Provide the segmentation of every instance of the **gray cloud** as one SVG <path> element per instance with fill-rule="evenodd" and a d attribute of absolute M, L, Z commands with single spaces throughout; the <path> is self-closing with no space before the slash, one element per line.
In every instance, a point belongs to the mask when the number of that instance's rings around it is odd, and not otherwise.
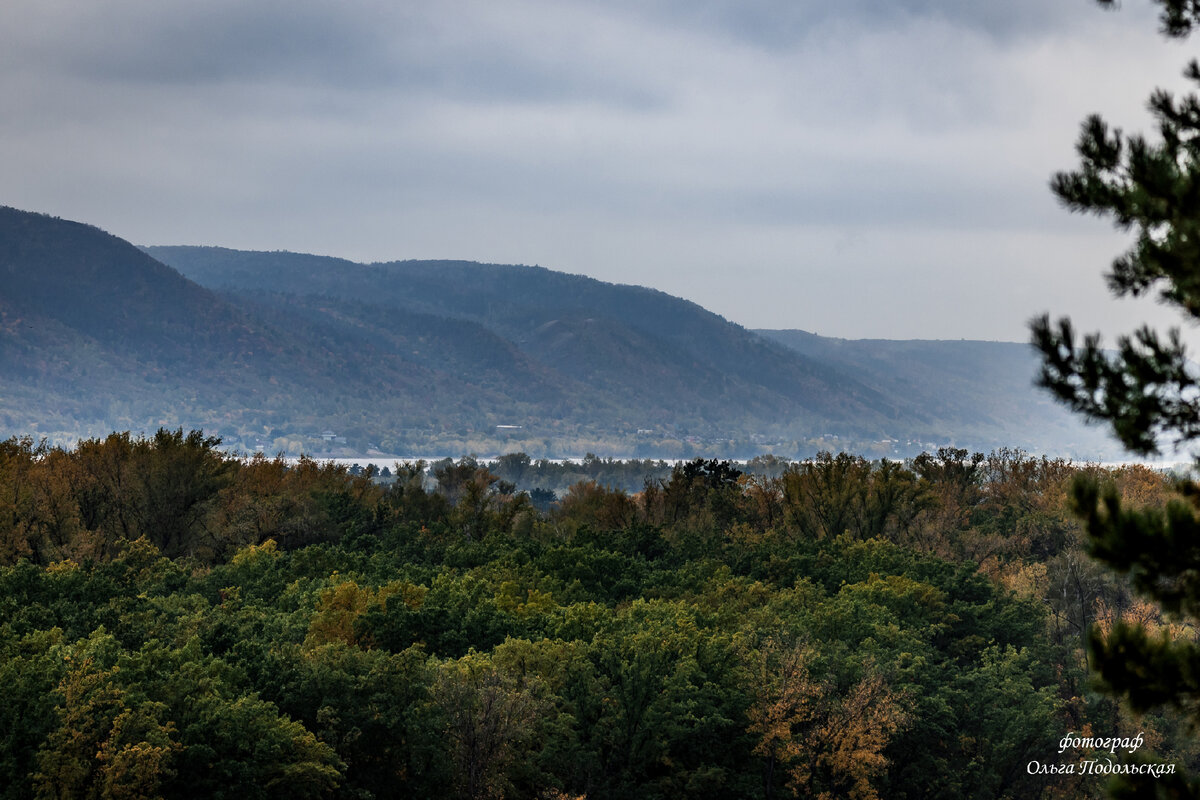
<path fill-rule="evenodd" d="M 286 74 L 301 80 L 321 75 L 332 81 L 370 73 L 382 63 L 379 56 L 388 39 L 371 24 L 373 15 L 339 13 L 335 5 L 299 2 L 238 3 L 222 0 L 201 4 L 165 0 L 161 2 L 129 0 L 80 5 L 62 2 L 18 2 L 7 8 L 4 39 L 8 62 L 36 63 L 42 68 L 92 76 L 101 80 L 135 82 L 195 83 Z"/>
<path fill-rule="evenodd" d="M 638 81 L 588 60 L 589 53 L 571 48 L 560 38 L 515 25 L 509 30 L 495 30 L 505 12 L 490 3 L 407 4 L 364 2 L 343 5 L 313 0 L 246 2 L 217 0 L 200 4 L 178 0 L 119 0 L 76 8 L 75 4 L 19 2 L 5 13 L 7 27 L 0 31 L 0 64 L 84 77 L 97 82 L 135 86 L 142 83 L 187 87 L 255 82 L 357 91 L 383 90 L 432 94 L 475 101 L 500 99 L 562 101 L 597 98 L 607 102 L 647 105 L 656 100 Z M 558 13 L 567 29 L 580 15 Z M 59 23 L 69 17 L 77 20 L 71 27 Z"/>
<path fill-rule="evenodd" d="M 936 20 L 958 29 L 973 31 L 1000 42 L 1026 38 L 1037 38 L 1075 28 L 1086 27 L 1098 9 L 1081 2 L 1059 2 L 1055 0 L 1011 0 L 1002 3 L 985 0 L 843 0 L 828 3 L 809 0 L 625 0 L 620 5 L 631 13 L 641 13 L 661 24 L 689 25 L 721 36 L 744 40 L 766 47 L 787 49 L 802 45 L 815 36 L 826 36 L 840 31 L 887 30 L 922 20 Z M 1123 10 L 1143 24 L 1155 14 L 1145 1 Z M 607 5 L 613 0 L 594 0 Z"/>

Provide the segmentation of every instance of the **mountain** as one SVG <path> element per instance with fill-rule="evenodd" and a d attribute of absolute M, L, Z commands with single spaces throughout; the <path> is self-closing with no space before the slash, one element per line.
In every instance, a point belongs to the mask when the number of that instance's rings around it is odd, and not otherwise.
<path fill-rule="evenodd" d="M 660 448 L 662 439 L 722 440 L 805 441 L 832 427 L 861 440 L 884 439 L 904 413 L 902 405 L 832 365 L 805 358 L 691 303 L 651 289 L 617 285 L 540 268 L 447 261 L 410 261 L 365 265 L 334 258 L 287 253 L 242 252 L 218 248 L 150 247 L 146 251 L 206 286 L 284 313 L 303 307 L 309 315 L 336 308 L 339 318 L 364 330 L 394 316 L 423 315 L 482 327 L 516 346 L 523 355 L 574 385 L 571 403 L 553 409 L 552 416 L 579 419 L 578 401 L 591 397 L 604 407 L 621 409 L 615 420 L 593 419 L 585 421 L 606 438 L 624 437 L 627 452 Z"/>
<path fill-rule="evenodd" d="M 339 259 L 287 253 L 242 252 L 218 248 L 152 247 L 145 250 L 205 286 L 237 292 L 254 291 L 258 299 L 285 307 L 297 296 L 327 298 L 399 312 L 427 314 L 476 323 L 514 343 L 531 358 L 586 385 L 588 392 L 619 395 L 635 409 L 647 409 L 657 418 L 682 417 L 699 429 L 712 419 L 714 430 L 727 425 L 732 403 L 777 420 L 799 416 L 818 421 L 832 421 L 864 433 L 879 433 L 898 412 L 895 402 L 835 368 L 788 351 L 688 301 L 642 287 L 616 285 L 542 268 L 454 261 L 409 261 L 363 265 Z"/>
<path fill-rule="evenodd" d="M 983 448 L 1017 445 L 1086 457 L 1117 456 L 1120 450 L 1100 429 L 1082 425 L 1075 416 L 1056 403 L 1050 395 L 1033 384 L 1042 361 L 1030 345 L 1005 342 L 958 340 L 853 340 L 825 337 L 801 330 L 760 330 L 755 332 L 812 359 L 840 365 L 866 383 L 890 395 L 904 397 L 937 422 L 942 431 L 969 431 L 972 446 Z M 923 435 L 937 438 L 936 430 Z"/>
<path fill-rule="evenodd" d="M 533 455 L 747 456 L 769 451 L 792 457 L 839 446 L 880 455 L 901 455 L 945 443 L 984 448 L 1008 444 L 1038 451 L 1085 447 L 1086 433 L 1032 389 L 1020 371 L 1034 362 L 1021 346 L 986 343 L 843 342 L 794 331 L 753 332 L 689 302 L 643 287 L 622 286 L 534 267 L 451 261 L 406 261 L 366 265 L 335 258 L 280 252 L 247 252 L 205 247 L 136 247 L 95 227 L 0 207 L 0 436 L 33 433 L 61 441 L 111 430 L 200 427 L 245 450 L 324 452 L 381 450 L 401 454 L 448 455 L 523 450 Z"/>
<path fill-rule="evenodd" d="M 387 336 L 360 331 L 324 312 L 308 317 L 300 306 L 285 311 L 224 296 L 196 284 L 135 247 L 94 227 L 5 208 L 0 211 L 0 428 L 2 435 L 37 434 L 59 439 L 123 429 L 152 431 L 160 425 L 204 428 L 251 447 L 260 442 L 287 450 L 329 427 L 368 438 L 391 420 L 428 431 L 475 419 L 480 404 L 503 405 L 518 411 L 531 405 L 519 393 L 527 388 L 543 396 L 567 396 L 561 381 L 479 326 L 455 324 L 450 346 L 459 354 L 474 347 L 502 370 L 506 380 L 485 384 L 489 376 L 468 361 L 465 368 L 449 370 L 398 354 L 400 320 L 386 320 Z M 427 319 L 407 319 L 433 351 L 447 336 Z"/>
<path fill-rule="evenodd" d="M 883 452 L 880 439 L 892 440 L 893 449 L 906 451 L 950 443 L 983 449 L 1010 446 L 1090 457 L 1117 451 L 1100 431 L 1084 426 L 1032 385 L 1038 362 L 1028 345 L 1001 342 L 840 340 L 797 331 L 748 331 L 694 304 L 651 289 L 616 285 L 539 268 L 454 261 L 408 261 L 363 265 L 341 259 L 280 252 L 265 253 L 190 247 L 159 247 L 146 250 L 206 286 L 251 293 L 284 307 L 300 296 L 334 298 L 352 305 L 369 301 L 375 308 L 416 311 L 477 323 L 512 342 L 528 356 L 591 387 L 591 391 L 618 393 L 658 416 L 673 414 L 706 436 L 750 436 L 767 445 L 782 437 L 835 448 L 851 442 Z M 747 416 L 735 421 L 732 406 Z"/>

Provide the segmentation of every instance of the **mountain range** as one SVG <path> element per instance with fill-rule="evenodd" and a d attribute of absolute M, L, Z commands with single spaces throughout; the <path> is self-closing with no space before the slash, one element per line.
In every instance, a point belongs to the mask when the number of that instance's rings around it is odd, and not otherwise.
<path fill-rule="evenodd" d="M 421 455 L 491 454 L 520 450 L 536 457 L 600 455 L 653 457 L 807 455 L 822 449 L 849 449 L 871 455 L 902 456 L 947 444 L 983 450 L 1004 446 L 1077 457 L 1115 456 L 1116 450 L 1096 429 L 1085 428 L 1031 385 L 1037 361 L 1029 346 L 1015 343 L 839 340 L 800 331 L 750 331 L 690 302 L 649 288 L 619 285 L 536 267 L 453 261 L 401 261 L 373 264 L 287 252 L 250 252 L 211 247 L 138 247 L 89 225 L 0 207 L 0 437 L 29 434 L 64 443 L 114 430 L 152 431 L 161 426 L 205 429 L 244 451 Z"/>

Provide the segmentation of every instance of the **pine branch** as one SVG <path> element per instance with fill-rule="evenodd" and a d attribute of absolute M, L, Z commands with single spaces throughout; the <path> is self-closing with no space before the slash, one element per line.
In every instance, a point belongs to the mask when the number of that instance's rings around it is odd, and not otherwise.
<path fill-rule="evenodd" d="M 1048 389 L 1073 410 L 1086 416 L 1089 420 L 1107 423 L 1124 446 L 1136 453 L 1148 456 L 1157 453 L 1169 434 L 1173 436 L 1172 443 L 1176 448 L 1200 437 L 1200 383 L 1190 368 L 1185 347 L 1177 329 L 1171 330 L 1165 342 L 1149 328 L 1142 328 L 1133 335 L 1118 338 L 1116 351 L 1111 353 L 1103 349 L 1098 335 L 1088 335 L 1078 341 L 1069 320 L 1061 319 L 1056 328 L 1045 314 L 1032 322 L 1033 344 L 1043 355 L 1043 364 L 1036 383 Z"/>

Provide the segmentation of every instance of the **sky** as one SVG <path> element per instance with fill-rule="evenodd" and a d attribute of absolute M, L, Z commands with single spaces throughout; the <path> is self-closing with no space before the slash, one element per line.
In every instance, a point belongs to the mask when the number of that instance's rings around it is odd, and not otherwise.
<path fill-rule="evenodd" d="M 1074 145 L 1082 118 L 1097 111 L 1125 131 L 1147 129 L 1146 99 L 1155 87 L 1178 89 L 1196 44 L 1162 39 L 1150 0 L 1127 0 L 1119 11 L 1104 11 L 1087 0 L 435 0 L 255 0 L 6 0 L 0 8 L 0 204 L 87 222 L 138 244 L 191 244 L 318 253 L 365 261 L 446 258 L 535 265 L 680 295 L 746 327 L 795 328 L 846 338 L 1028 339 L 1027 322 L 1034 314 L 1071 315 L 1080 329 L 1119 333 L 1144 322 L 1174 325 L 1177 317 L 1152 302 L 1110 299 L 1102 275 L 1127 242 L 1107 223 L 1061 210 L 1046 186 L 1053 172 L 1075 167 Z"/>

